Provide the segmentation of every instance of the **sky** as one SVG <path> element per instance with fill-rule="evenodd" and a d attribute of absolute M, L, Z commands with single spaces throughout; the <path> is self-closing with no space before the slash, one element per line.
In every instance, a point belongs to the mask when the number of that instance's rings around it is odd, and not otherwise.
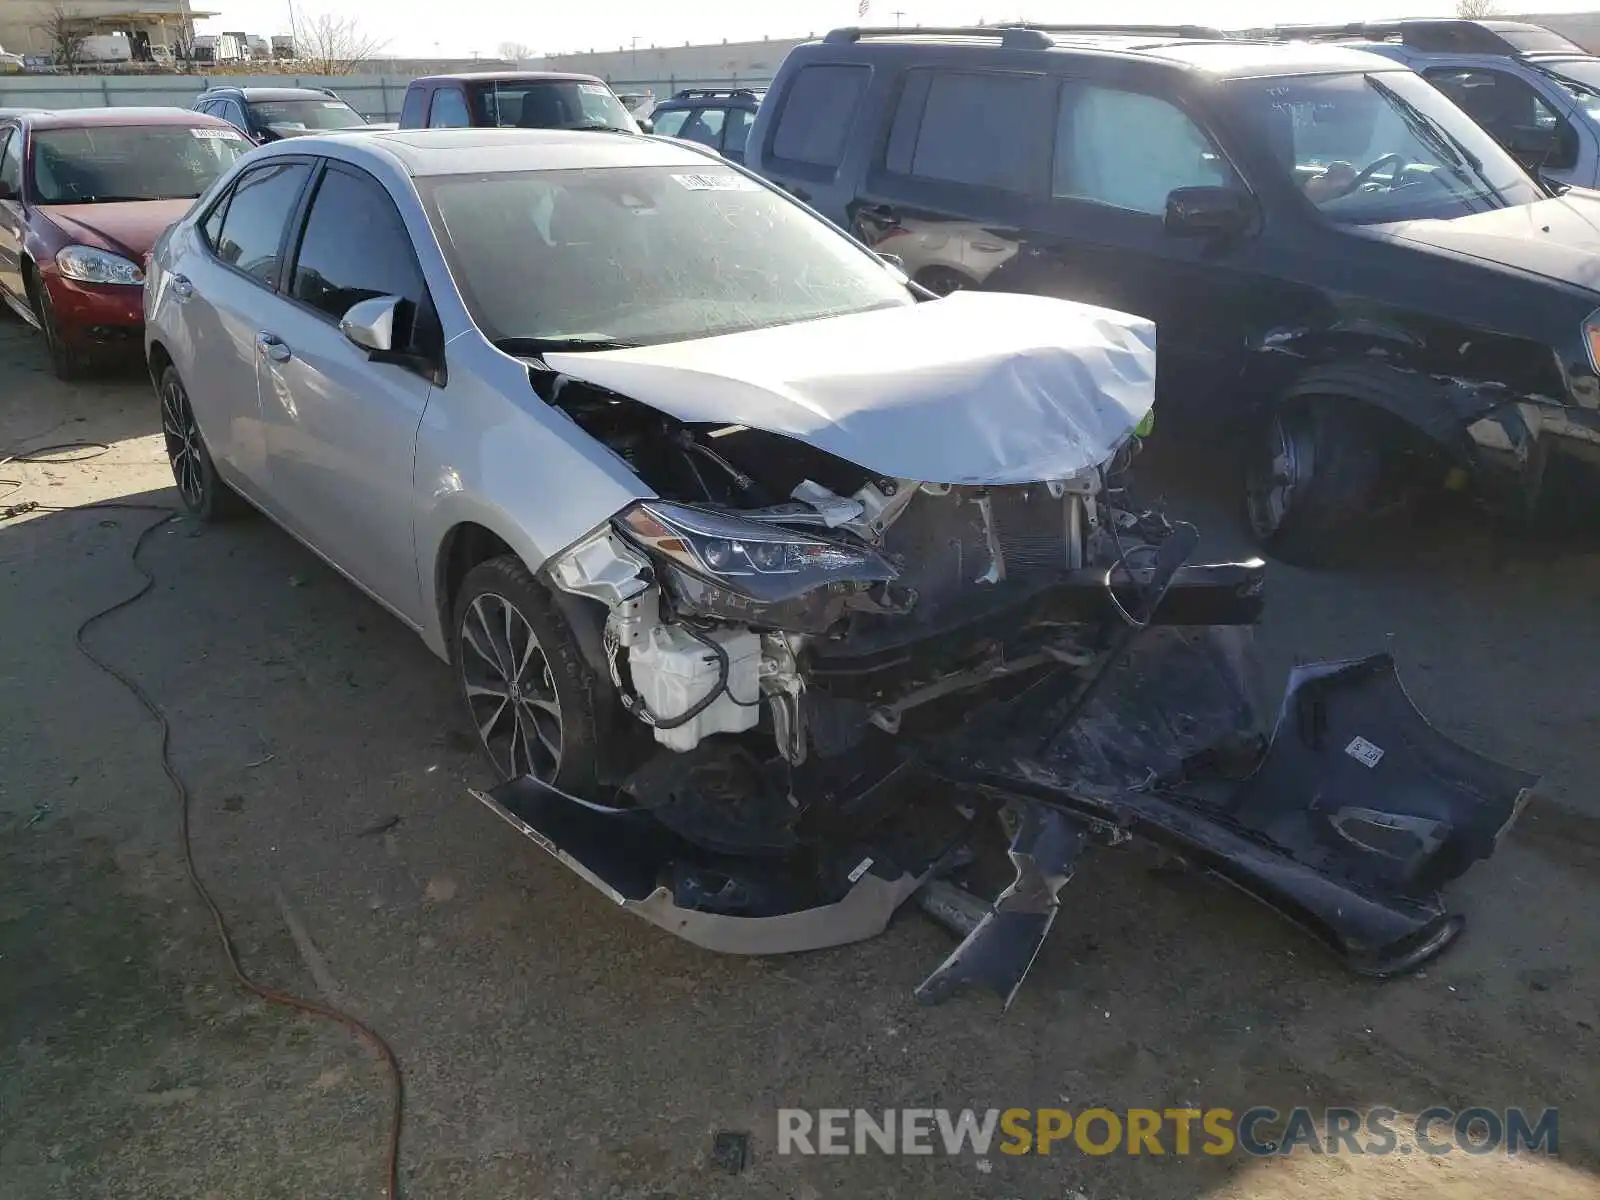
<path fill-rule="evenodd" d="M 1120 0 L 1111 19 L 1098 4 L 1044 0 L 871 0 L 867 19 L 857 19 L 858 0 L 601 0 L 560 4 L 480 0 L 294 0 L 301 16 L 331 13 L 357 21 L 363 33 L 385 42 L 384 53 L 405 56 L 494 56 L 503 42 L 521 43 L 539 54 L 640 46 L 795 37 L 847 24 L 896 24 L 896 9 L 902 24 L 950 24 L 1023 18 L 1043 23 L 1107 20 L 1148 23 L 1192 22 L 1234 28 L 1289 22 L 1343 21 L 1390 16 L 1451 15 L 1455 0 L 1410 0 L 1392 4 L 1362 0 Z M 200 25 L 202 32 L 233 30 L 265 35 L 289 32 L 289 0 L 190 0 L 195 8 L 223 14 Z M 1534 12 L 1589 11 L 1597 8 L 1596 0 L 1532 0 Z"/>

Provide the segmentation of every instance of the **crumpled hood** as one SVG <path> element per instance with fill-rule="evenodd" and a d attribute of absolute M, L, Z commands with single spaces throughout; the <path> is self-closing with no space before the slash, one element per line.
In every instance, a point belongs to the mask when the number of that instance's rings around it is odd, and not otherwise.
<path fill-rule="evenodd" d="M 1433 247 L 1592 291 L 1600 291 L 1600 193 L 1575 188 L 1561 197 L 1448 220 L 1421 220 L 1368 226 L 1370 231 L 1389 238 Z"/>
<path fill-rule="evenodd" d="M 1003 485 L 1067 478 L 1106 462 L 1153 406 L 1155 373 L 1155 325 L 1146 319 L 1070 301 L 1018 294 L 955 292 L 944 300 L 643 348 L 543 355 L 550 369 L 618 393 L 689 423 L 738 424 L 794 438 L 879 475 L 934 483 Z"/>

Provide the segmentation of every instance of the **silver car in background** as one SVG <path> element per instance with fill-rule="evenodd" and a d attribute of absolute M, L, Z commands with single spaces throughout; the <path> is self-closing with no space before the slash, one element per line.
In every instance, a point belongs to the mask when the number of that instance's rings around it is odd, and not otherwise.
<path fill-rule="evenodd" d="M 874 935 L 904 900 L 957 863 L 981 816 L 1001 815 L 1019 877 L 923 989 L 929 999 L 970 978 L 1010 996 L 1039 948 L 1079 851 L 1134 829 L 1201 854 L 1209 867 L 1315 929 L 1359 968 L 1376 974 L 1427 959 L 1460 930 L 1434 889 L 1486 853 L 1533 781 L 1454 748 L 1409 708 L 1386 657 L 1300 669 L 1293 681 L 1366 766 L 1289 733 L 1257 733 L 1239 637 L 1262 609 L 1262 562 L 1192 564 L 1195 529 L 1129 504 L 1126 475 L 1154 401 L 1155 329 L 1144 319 L 1057 299 L 963 291 L 938 300 L 851 238 L 741 168 L 694 149 L 626 132 L 418 130 L 285 140 L 248 155 L 160 239 L 146 277 L 147 351 L 173 473 L 185 506 L 205 520 L 254 504 L 410 626 L 454 669 L 467 717 L 502 781 L 482 801 L 622 906 L 699 945 L 743 954 L 816 948 Z M 1202 760 L 1278 781 L 1263 795 L 1166 795 L 1151 782 Z M 1363 770 L 1359 810 L 1327 807 L 1325 774 Z M 1450 773 L 1414 769 L 1417 754 L 1454 754 Z"/>

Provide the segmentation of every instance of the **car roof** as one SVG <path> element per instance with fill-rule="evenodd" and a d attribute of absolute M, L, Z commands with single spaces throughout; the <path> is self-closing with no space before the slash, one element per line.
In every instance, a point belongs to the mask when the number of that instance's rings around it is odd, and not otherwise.
<path fill-rule="evenodd" d="M 211 86 L 196 97 L 197 101 L 225 97 L 239 97 L 247 102 L 264 101 L 277 101 L 303 99 L 330 100 L 339 98 L 330 91 L 316 88 L 274 87 L 242 87 L 234 85 Z"/>
<path fill-rule="evenodd" d="M 616 131 L 503 128 L 464 128 L 460 129 L 416 129 L 372 131 L 358 138 L 312 135 L 274 142 L 254 156 L 321 154 L 358 164 L 380 158 L 389 160 L 413 178 L 483 173 L 640 166 L 677 166 L 704 169 L 709 162 L 726 166 L 725 160 L 669 140 Z"/>
<path fill-rule="evenodd" d="M 598 77 L 590 74 L 545 71 L 487 71 L 431 75 L 419 77 L 411 81 L 413 86 L 426 83 L 446 82 L 488 82 L 497 81 L 514 82 L 537 81 L 559 81 L 605 83 Z"/>
<path fill-rule="evenodd" d="M 672 107 L 758 106 L 766 89 L 730 88 L 726 89 L 684 89 L 658 102 L 655 106 L 657 110 Z"/>
<path fill-rule="evenodd" d="M 225 120 L 189 109 L 173 107 L 105 107 L 58 110 L 28 114 L 22 118 L 35 130 L 113 126 L 143 126 L 160 125 L 233 127 Z"/>
<path fill-rule="evenodd" d="M 857 50 L 873 50 L 909 59 L 936 61 L 939 52 L 958 55 L 978 51 L 999 54 L 1036 52 L 1051 55 L 1090 55 L 1160 63 L 1211 76 L 1240 78 L 1408 69 L 1387 58 L 1350 47 L 1323 43 L 1233 37 L 1199 27 L 1028 26 L 939 29 L 869 30 L 844 29 L 832 31 L 820 46 L 850 45 Z"/>

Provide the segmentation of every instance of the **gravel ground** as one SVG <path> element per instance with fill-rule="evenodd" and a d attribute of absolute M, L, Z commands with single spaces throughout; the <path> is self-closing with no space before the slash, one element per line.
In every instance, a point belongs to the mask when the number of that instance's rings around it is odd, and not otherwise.
<path fill-rule="evenodd" d="M 1460 945 L 1419 977 L 1381 986 L 1354 980 L 1272 916 L 1201 881 L 1155 878 L 1139 852 L 1099 854 L 1068 888 L 1063 918 L 1011 1013 L 975 994 L 923 1011 L 909 992 L 951 948 L 946 934 L 911 912 L 875 942 L 785 960 L 710 956 L 628 918 L 469 799 L 465 788 L 484 783 L 444 668 L 408 633 L 275 527 L 257 519 L 224 528 L 169 524 L 147 543 L 153 593 L 91 634 L 95 648 L 141 679 L 174 722 L 174 758 L 192 785 L 196 856 L 258 978 L 342 1004 L 384 1032 L 406 1068 L 405 1195 L 413 1197 L 716 1197 L 1230 1198 L 1600 1196 L 1600 903 L 1600 555 L 1511 554 L 1471 527 L 1415 531 L 1404 554 L 1357 573 L 1309 574 L 1275 567 L 1262 643 L 1271 679 L 1298 656 L 1344 656 L 1392 645 L 1416 701 L 1443 728 L 1493 756 L 1545 773 L 1550 799 L 1456 889 L 1472 924 Z M 139 583 L 127 555 L 150 513 L 46 511 L 0 524 L 0 1195 L 4 1200 L 379 1197 L 387 1091 L 381 1065 L 338 1027 L 262 1006 L 234 986 L 176 853 L 177 809 L 159 768 L 157 731 L 132 700 L 73 651 L 77 623 Z M 778 1157 L 778 1107 L 1390 1107 L 1412 1113 L 1432 1104 L 1561 1107 L 1561 1162 L 1526 1156 L 1085 1157 Z M 174 503 L 148 384 L 129 374 L 66 387 L 49 376 L 37 336 L 0 316 L 0 454 L 73 437 L 107 441 L 111 452 L 83 464 L 0 466 L 23 498 L 60 506 L 113 498 Z M 1197 516 L 1215 554 L 1239 548 L 1214 482 L 1195 470 L 1169 484 L 1172 507 Z M 751 1165 L 730 1177 L 708 1163 L 715 1130 L 748 1131 Z"/>

